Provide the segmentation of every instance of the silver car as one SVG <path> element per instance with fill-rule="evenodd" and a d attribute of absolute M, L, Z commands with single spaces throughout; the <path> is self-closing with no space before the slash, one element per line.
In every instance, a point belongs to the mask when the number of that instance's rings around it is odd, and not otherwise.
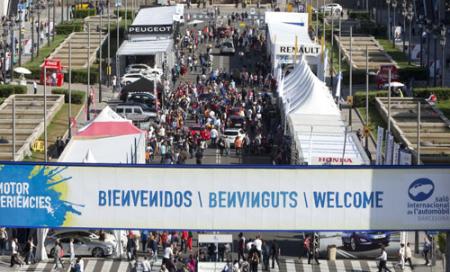
<path fill-rule="evenodd" d="M 235 50 L 233 42 L 230 40 L 226 40 L 221 44 L 220 51 L 221 54 L 235 54 Z"/>
<path fill-rule="evenodd" d="M 70 256 L 69 251 L 69 247 L 70 239 L 73 238 L 74 242 L 73 241 L 74 247 L 75 255 L 80 256 L 87 256 L 100 257 L 109 256 L 114 253 L 114 246 L 112 243 L 86 237 L 66 237 L 60 238 L 53 236 L 48 236 L 44 244 L 46 251 L 49 256 L 54 256 L 54 248 L 56 240 L 59 239 L 64 251 L 64 256 Z"/>

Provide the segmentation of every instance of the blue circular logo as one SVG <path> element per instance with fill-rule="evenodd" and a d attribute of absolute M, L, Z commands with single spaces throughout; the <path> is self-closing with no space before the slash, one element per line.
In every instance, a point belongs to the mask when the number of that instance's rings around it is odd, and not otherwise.
<path fill-rule="evenodd" d="M 424 201 L 431 197 L 433 193 L 435 188 L 434 184 L 430 179 L 426 178 L 421 178 L 416 180 L 409 186 L 409 188 L 408 193 L 410 198 L 415 201 Z"/>

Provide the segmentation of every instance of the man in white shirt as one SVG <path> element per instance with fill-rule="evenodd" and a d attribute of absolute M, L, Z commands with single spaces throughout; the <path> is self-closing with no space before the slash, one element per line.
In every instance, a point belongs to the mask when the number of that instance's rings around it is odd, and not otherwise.
<path fill-rule="evenodd" d="M 387 268 L 386 263 L 387 265 L 387 254 L 383 245 L 381 248 L 381 254 L 377 259 L 381 260 L 380 261 L 378 269 L 379 268 L 380 269 L 377 271 L 381 272 L 384 268 L 384 271 L 388 271 L 391 272 L 391 270 Z"/>
<path fill-rule="evenodd" d="M 173 255 L 173 251 L 172 246 L 170 243 L 164 250 L 163 258 L 162 263 L 163 264 L 167 267 L 170 267 L 171 259 Z"/>
<path fill-rule="evenodd" d="M 401 268 L 403 271 L 405 264 L 405 246 L 402 242 L 400 245 L 399 254 L 399 262 L 398 264 Z"/>
<path fill-rule="evenodd" d="M 256 238 L 253 243 L 255 244 L 256 248 L 257 249 L 260 254 L 262 250 L 262 241 L 259 234 L 258 236 L 257 234 Z"/>
<path fill-rule="evenodd" d="M 151 266 L 149 261 L 145 255 L 144 260 L 142 263 L 143 267 L 143 272 L 150 272 L 151 270 Z"/>
<path fill-rule="evenodd" d="M 405 249 L 405 262 L 408 262 L 411 268 L 412 271 L 414 268 L 414 267 L 412 263 L 412 252 L 410 247 L 410 243 L 408 242 Z"/>

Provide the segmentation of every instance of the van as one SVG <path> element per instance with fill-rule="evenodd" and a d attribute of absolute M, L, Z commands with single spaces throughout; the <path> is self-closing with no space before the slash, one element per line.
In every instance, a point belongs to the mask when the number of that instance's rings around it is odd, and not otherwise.
<path fill-rule="evenodd" d="M 120 115 L 125 118 L 134 121 L 145 121 L 149 119 L 157 118 L 157 114 L 155 110 L 151 108 L 146 106 L 145 104 L 131 103 L 123 103 L 125 104 L 120 104 L 116 107 L 115 111 Z"/>

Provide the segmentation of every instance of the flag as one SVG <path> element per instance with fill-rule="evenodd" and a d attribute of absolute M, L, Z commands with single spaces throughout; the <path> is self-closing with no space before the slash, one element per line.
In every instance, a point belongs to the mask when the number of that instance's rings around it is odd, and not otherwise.
<path fill-rule="evenodd" d="M 384 134 L 384 128 L 380 127 L 378 127 L 377 132 L 377 138 L 376 155 L 376 165 L 381 165 L 382 163 L 382 149 Z"/>
<path fill-rule="evenodd" d="M 399 153 L 399 165 L 412 165 L 412 158 L 411 153 L 405 150 L 401 150 Z"/>
<path fill-rule="evenodd" d="M 339 99 L 341 95 L 341 88 L 342 74 L 343 73 L 339 72 L 337 78 L 338 82 L 337 80 L 336 88 L 335 97 Z"/>
<path fill-rule="evenodd" d="M 385 157 L 384 164 L 387 165 L 392 165 L 393 163 L 393 153 L 394 143 L 394 139 L 392 135 L 389 131 L 386 131 L 386 142 L 385 146 L 386 150 L 385 153 Z"/>
<path fill-rule="evenodd" d="M 399 153 L 400 145 L 398 143 L 394 143 L 393 150 L 393 155 L 392 164 L 394 165 L 398 165 L 399 163 Z"/>

